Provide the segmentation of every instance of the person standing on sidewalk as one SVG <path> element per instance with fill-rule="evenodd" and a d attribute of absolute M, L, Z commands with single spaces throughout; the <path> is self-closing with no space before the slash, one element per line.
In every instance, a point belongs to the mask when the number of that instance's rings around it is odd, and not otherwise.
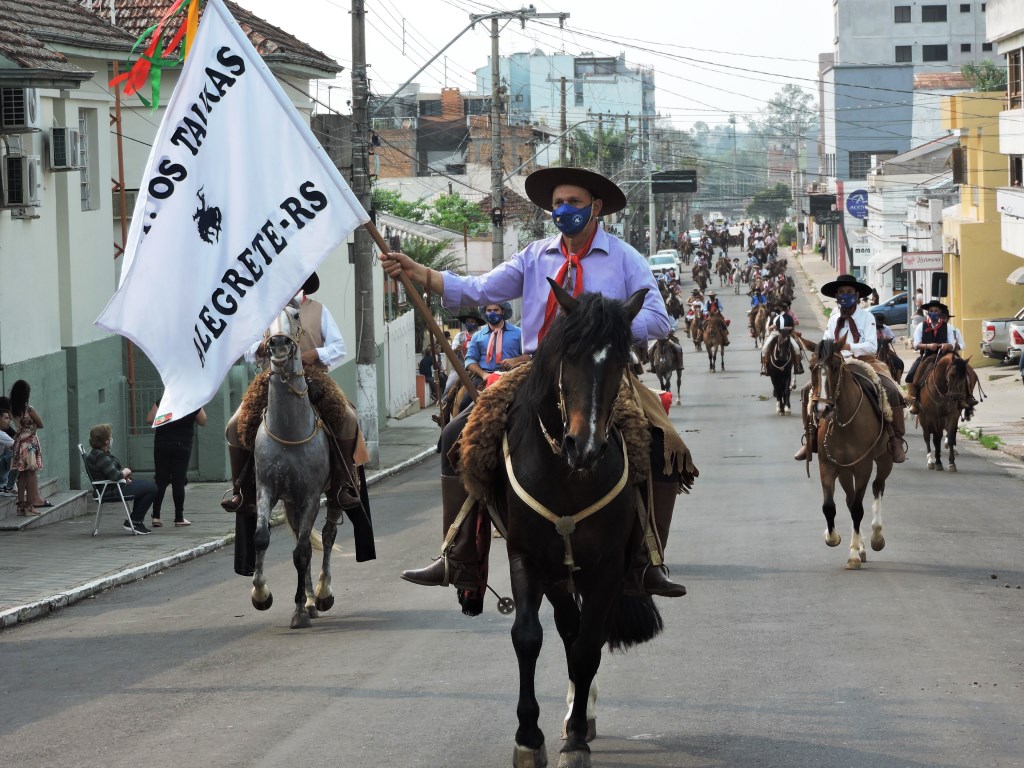
<path fill-rule="evenodd" d="M 195 425 L 204 426 L 208 419 L 203 407 L 182 418 L 154 428 L 154 458 L 156 493 L 152 509 L 152 527 L 162 527 L 161 512 L 162 502 L 168 485 L 171 485 L 174 508 L 174 526 L 179 527 L 187 527 L 192 523 L 184 517 L 185 488 L 187 481 L 187 472 L 191 456 Z M 152 424 L 157 414 L 158 402 L 154 402 L 146 419 L 146 424 Z"/>
<path fill-rule="evenodd" d="M 522 297 L 522 345 L 524 354 L 531 355 L 557 314 L 558 305 L 547 281 L 551 278 L 578 296 L 585 290 L 623 301 L 639 289 L 648 289 L 643 306 L 631 324 L 634 341 L 665 338 L 671 329 L 671 322 L 646 260 L 633 248 L 604 230 L 597 217 L 624 209 L 626 197 L 614 183 L 600 174 L 579 168 L 555 167 L 535 171 L 526 180 L 526 193 L 537 206 L 549 212 L 560 235 L 536 241 L 484 275 L 467 277 L 434 271 L 399 253 L 382 254 L 382 266 L 392 278 L 401 274 L 443 296 L 443 305 L 451 307 L 479 304 L 488 305 Z M 650 407 L 643 408 L 652 427 L 654 443 L 663 442 L 665 450 L 652 450 L 653 510 L 647 522 L 668 533 L 677 493 L 692 484 L 696 473 L 685 445 L 668 419 L 658 397 L 638 383 L 636 389 L 650 393 Z M 459 591 L 464 614 L 477 615 L 482 609 L 483 590 L 486 585 L 486 557 L 480 554 L 472 528 L 465 521 L 454 537 L 451 548 L 425 568 L 404 571 L 401 578 L 423 586 L 455 586 Z M 450 529 L 468 495 L 456 468 L 449 459 L 449 451 L 459 437 L 473 408 L 466 408 L 443 429 L 440 444 L 443 535 Z M 685 587 L 671 581 L 665 565 L 653 565 L 651 556 L 642 546 L 645 531 L 638 531 L 629 579 L 632 590 L 669 597 L 686 595 Z"/>
<path fill-rule="evenodd" d="M 111 452 L 113 441 L 111 424 L 98 424 L 90 430 L 89 443 L 93 450 L 86 457 L 85 461 L 90 476 L 96 480 L 105 479 L 116 482 L 124 479 L 127 483 L 125 496 L 132 495 L 134 499 L 131 515 L 131 527 L 126 520 L 122 525 L 126 531 L 143 535 L 150 534 L 150 529 L 145 526 L 144 519 L 152 504 L 156 494 L 156 486 L 154 482 L 144 479 L 134 479 L 130 468 L 124 467 Z M 104 500 L 112 500 L 119 499 L 116 489 L 108 487 L 104 495 Z"/>
<path fill-rule="evenodd" d="M 8 480 L 13 460 L 13 452 L 14 438 L 8 433 L 11 423 L 11 415 L 9 407 L 0 406 L 0 496 L 10 497 L 16 495 Z"/>

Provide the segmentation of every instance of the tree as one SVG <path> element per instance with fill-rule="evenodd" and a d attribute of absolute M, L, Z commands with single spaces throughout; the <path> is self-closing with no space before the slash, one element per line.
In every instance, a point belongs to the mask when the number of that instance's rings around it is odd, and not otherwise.
<path fill-rule="evenodd" d="M 603 129 L 600 145 L 600 164 L 598 157 L 599 142 L 596 131 L 592 133 L 581 129 L 577 129 L 570 134 L 569 141 L 569 150 L 571 162 L 575 167 L 594 168 L 602 167 L 607 172 L 611 169 L 617 169 L 621 167 L 627 152 L 627 138 L 624 132 L 620 131 Z"/>
<path fill-rule="evenodd" d="M 789 186 L 778 182 L 774 187 L 763 190 L 755 194 L 752 201 L 746 210 L 748 214 L 755 217 L 762 216 L 770 222 L 778 221 L 784 218 L 792 203 L 792 193 Z"/>
<path fill-rule="evenodd" d="M 784 138 L 787 144 L 792 148 L 802 139 L 817 122 L 817 115 L 813 96 L 795 85 L 787 84 L 768 101 L 766 106 L 760 113 L 761 119 L 748 118 L 747 123 L 751 132 L 761 136 L 762 140 L 770 138 Z"/>
<path fill-rule="evenodd" d="M 390 190 L 380 189 L 373 189 L 371 206 L 376 210 L 386 212 L 403 219 L 414 221 L 423 221 L 425 216 L 425 205 L 421 202 L 410 202 L 402 199 L 398 193 Z"/>
<path fill-rule="evenodd" d="M 401 248 L 402 252 L 418 263 L 438 271 L 451 271 L 457 273 L 464 273 L 464 263 L 455 253 L 449 250 L 452 244 L 452 240 L 430 241 L 416 237 L 404 238 Z M 440 316 L 447 322 L 452 319 L 451 314 L 441 306 L 441 296 L 433 292 L 429 298 L 431 312 L 435 317 Z M 414 320 L 416 332 L 416 352 L 421 351 L 421 341 L 425 336 L 427 329 L 426 323 L 417 312 Z"/>
<path fill-rule="evenodd" d="M 985 61 L 962 64 L 961 73 L 975 92 L 1004 91 L 1007 84 L 1007 71 L 1005 67 L 997 66 L 993 61 Z"/>
<path fill-rule="evenodd" d="M 459 232 L 467 228 L 469 236 L 479 236 L 486 235 L 490 228 L 490 223 L 485 215 L 475 203 L 469 201 L 457 194 L 452 193 L 440 196 L 434 202 L 431 209 L 427 211 L 426 220 L 432 224 Z"/>

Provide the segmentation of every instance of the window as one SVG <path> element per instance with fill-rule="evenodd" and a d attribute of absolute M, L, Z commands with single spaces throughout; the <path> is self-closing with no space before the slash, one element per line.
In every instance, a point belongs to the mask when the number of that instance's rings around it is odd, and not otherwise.
<path fill-rule="evenodd" d="M 960 46 L 960 51 L 963 52 L 970 52 L 973 46 L 969 43 L 962 43 Z"/>
<path fill-rule="evenodd" d="M 912 46 L 908 45 L 895 47 L 895 63 L 907 63 L 912 62 Z"/>
<path fill-rule="evenodd" d="M 97 190 L 91 182 L 94 178 L 99 178 L 99 173 L 96 164 L 98 156 L 98 139 L 97 134 L 98 114 L 96 109 L 83 109 L 78 110 L 79 146 L 79 164 L 82 169 L 80 173 L 80 190 L 81 210 L 86 211 L 94 210 L 100 207 Z"/>
<path fill-rule="evenodd" d="M 922 8 L 922 22 L 947 22 L 947 6 L 943 5 L 924 5 Z"/>
<path fill-rule="evenodd" d="M 971 5 L 969 4 L 960 4 L 960 12 L 963 13 L 969 13 L 971 9 Z"/>
<path fill-rule="evenodd" d="M 922 61 L 927 62 L 931 62 L 948 61 L 948 46 L 944 44 L 942 45 L 922 45 Z"/>
<path fill-rule="evenodd" d="M 1017 109 L 1024 106 L 1024 92 L 1022 92 L 1022 59 L 1024 59 L 1024 49 L 1017 49 L 1009 53 L 1007 57 L 1007 87 L 1008 109 Z"/>
<path fill-rule="evenodd" d="M 982 44 L 982 51 L 985 52 L 991 52 L 993 49 L 993 44 L 987 42 Z"/>
<path fill-rule="evenodd" d="M 1014 187 L 1021 187 L 1024 182 L 1024 158 L 1020 155 L 1009 155 L 1009 177 L 1010 185 Z"/>
<path fill-rule="evenodd" d="M 911 6 L 895 6 L 894 11 L 894 19 L 895 23 L 907 23 L 911 22 Z"/>
<path fill-rule="evenodd" d="M 896 156 L 896 152 L 889 150 L 883 150 L 881 151 L 870 151 L 850 152 L 848 159 L 849 164 L 848 175 L 848 179 L 865 179 L 873 166 L 873 160 L 876 165 L 881 163 Z"/>

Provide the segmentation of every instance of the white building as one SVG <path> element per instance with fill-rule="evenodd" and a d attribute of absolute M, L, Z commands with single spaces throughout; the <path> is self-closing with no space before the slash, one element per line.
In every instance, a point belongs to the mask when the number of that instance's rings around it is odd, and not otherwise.
<path fill-rule="evenodd" d="M 989 3 L 988 36 L 997 46 L 999 55 L 1006 57 L 1008 76 L 1006 108 L 999 115 L 999 151 L 1007 157 L 1009 187 L 997 189 L 997 205 L 1001 219 L 1001 245 L 1003 250 L 1024 258 L 1024 148 L 1024 53 L 1024 0 L 995 0 Z M 1014 271 L 1007 279 L 1014 284 L 1024 284 L 1024 265 Z"/>

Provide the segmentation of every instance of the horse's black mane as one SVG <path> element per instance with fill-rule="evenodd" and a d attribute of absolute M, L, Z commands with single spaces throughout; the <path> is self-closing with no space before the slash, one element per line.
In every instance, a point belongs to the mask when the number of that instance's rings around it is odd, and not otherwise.
<path fill-rule="evenodd" d="M 819 344 L 816 352 L 816 356 L 819 363 L 823 363 L 831 358 L 835 351 L 835 342 L 833 339 L 825 337 Z"/>
<path fill-rule="evenodd" d="M 559 368 L 562 361 L 575 362 L 606 346 L 610 346 L 609 363 L 622 368 L 627 365 L 632 338 L 630 323 L 622 303 L 595 293 L 583 293 L 578 299 L 578 307 L 570 313 L 560 312 L 535 352 L 530 374 L 521 386 L 519 402 L 537 405 L 557 384 Z"/>

